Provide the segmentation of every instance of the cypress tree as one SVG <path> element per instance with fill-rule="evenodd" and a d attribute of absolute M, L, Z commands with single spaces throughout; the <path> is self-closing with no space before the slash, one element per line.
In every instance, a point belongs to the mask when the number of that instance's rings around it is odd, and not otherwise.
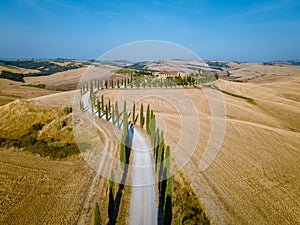
<path fill-rule="evenodd" d="M 148 103 L 146 114 L 146 128 L 147 134 L 150 134 L 149 124 L 150 118 L 150 106 Z"/>
<path fill-rule="evenodd" d="M 165 204 L 164 217 L 164 225 L 171 225 L 172 223 L 172 199 L 170 195 L 167 195 Z"/>
<path fill-rule="evenodd" d="M 143 107 L 143 102 L 140 107 L 140 128 L 143 129 L 144 123 Z"/>
<path fill-rule="evenodd" d="M 170 155 L 170 147 L 168 146 L 166 147 L 165 160 L 165 167 L 167 171 L 167 181 L 166 194 L 172 197 L 173 189 L 173 179 L 171 175 Z"/>
<path fill-rule="evenodd" d="M 115 81 L 111 80 L 111 88 L 114 88 L 114 82 Z"/>
<path fill-rule="evenodd" d="M 105 109 L 106 121 L 110 120 L 109 119 L 108 112 L 108 107 L 109 106 L 105 105 Z"/>
<path fill-rule="evenodd" d="M 146 86 L 146 81 L 144 77 L 143 80 L 143 85 L 142 83 L 144 89 Z"/>
<path fill-rule="evenodd" d="M 102 223 L 101 219 L 99 206 L 98 202 L 95 203 L 94 214 L 94 225 L 101 225 Z"/>
<path fill-rule="evenodd" d="M 108 215 L 109 221 L 113 221 L 114 217 L 115 207 L 115 203 L 113 193 L 112 187 L 110 187 L 109 190 L 109 200 L 108 211 Z"/>
<path fill-rule="evenodd" d="M 111 106 L 110 97 L 109 99 L 108 106 L 108 111 L 110 115 L 111 113 Z"/>
<path fill-rule="evenodd" d="M 126 158 L 126 147 L 125 145 L 126 137 L 123 132 L 120 145 L 120 156 L 121 168 L 124 170 Z"/>
<path fill-rule="evenodd" d="M 112 106 L 112 114 L 111 112 L 112 118 L 112 124 L 115 125 L 115 116 L 114 103 Z"/>
<path fill-rule="evenodd" d="M 132 112 L 132 121 L 135 126 L 135 103 L 134 101 Z"/>
<path fill-rule="evenodd" d="M 126 104 L 126 100 L 124 100 L 124 105 L 123 112 L 126 112 L 127 110 Z"/>
<path fill-rule="evenodd" d="M 101 116 L 101 112 L 100 109 L 101 111 L 100 104 L 100 103 L 98 99 L 97 100 L 97 105 L 98 115 L 99 119 Z"/>
<path fill-rule="evenodd" d="M 120 120 L 119 122 L 120 116 L 118 107 L 118 103 L 116 100 L 115 106 L 115 110 L 117 123 L 118 127 L 120 126 Z"/>
<path fill-rule="evenodd" d="M 90 85 L 90 97 L 93 92 L 93 84 L 91 80 Z"/>
<path fill-rule="evenodd" d="M 126 111 L 124 111 L 123 116 L 123 130 L 125 138 L 126 138 L 128 130 L 128 115 Z"/>
<path fill-rule="evenodd" d="M 92 110 L 92 114 L 94 114 L 94 100 L 92 96 L 91 104 Z"/>
<path fill-rule="evenodd" d="M 161 162 L 163 161 L 163 157 L 164 145 L 164 135 L 162 130 L 161 133 L 159 140 L 160 142 L 159 141 L 159 146 L 157 152 L 157 165 L 156 163 L 157 167 L 156 170 L 158 173 L 158 177 L 162 176 L 161 175 L 159 170 L 161 166 Z"/>
<path fill-rule="evenodd" d="M 156 136 L 155 140 L 156 140 L 154 148 L 154 152 L 155 164 L 157 163 L 157 152 L 159 147 L 160 141 L 160 136 L 159 138 L 160 131 L 159 133 L 159 128 L 157 128 L 156 132 Z"/>
<path fill-rule="evenodd" d="M 104 97 L 102 94 L 101 99 L 101 112 L 104 113 Z"/>

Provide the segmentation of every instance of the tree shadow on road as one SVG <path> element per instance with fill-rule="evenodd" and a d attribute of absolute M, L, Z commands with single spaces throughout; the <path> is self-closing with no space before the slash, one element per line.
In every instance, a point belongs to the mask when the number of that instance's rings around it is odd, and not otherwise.
<path fill-rule="evenodd" d="M 114 202 L 114 213 L 113 218 L 109 220 L 108 225 L 114 225 L 116 224 L 119 212 L 121 200 L 123 195 L 123 190 L 125 186 L 125 184 L 124 186 L 126 180 L 129 168 L 129 163 L 131 152 L 132 144 L 134 129 L 132 123 L 129 127 L 126 138 L 125 142 L 126 158 L 124 167 L 124 171 L 122 177 L 122 178 L 119 184 L 118 189 Z"/>

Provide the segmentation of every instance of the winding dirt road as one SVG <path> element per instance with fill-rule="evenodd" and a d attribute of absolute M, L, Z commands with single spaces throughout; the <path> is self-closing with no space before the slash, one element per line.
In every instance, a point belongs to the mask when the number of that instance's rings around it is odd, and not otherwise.
<path fill-rule="evenodd" d="M 132 192 L 130 205 L 129 225 L 152 225 L 157 224 L 157 208 L 155 190 L 154 173 L 152 165 L 151 156 L 151 150 L 150 146 L 145 137 L 137 130 L 135 130 L 133 135 L 132 146 L 133 161 L 132 166 L 132 170 L 130 171 L 132 179 Z M 86 92 L 81 98 L 84 105 L 84 109 L 92 114 L 92 109 L 89 102 L 90 96 L 90 92 Z M 105 116 L 101 117 L 105 119 Z M 100 164 L 98 168 L 101 168 Z M 94 113 L 96 114 L 96 110 Z"/>

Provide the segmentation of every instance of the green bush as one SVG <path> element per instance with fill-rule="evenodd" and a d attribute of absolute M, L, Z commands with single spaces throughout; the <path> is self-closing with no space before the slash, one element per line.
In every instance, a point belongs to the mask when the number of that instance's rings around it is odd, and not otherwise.
<path fill-rule="evenodd" d="M 72 107 L 66 106 L 63 110 L 64 114 L 67 115 L 71 113 L 72 113 Z"/>

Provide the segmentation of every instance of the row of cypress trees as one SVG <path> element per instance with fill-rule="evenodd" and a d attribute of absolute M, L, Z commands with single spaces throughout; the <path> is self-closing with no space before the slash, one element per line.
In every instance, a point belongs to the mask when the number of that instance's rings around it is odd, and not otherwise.
<path fill-rule="evenodd" d="M 141 87 L 145 88 L 147 87 L 151 88 L 152 87 L 156 88 L 158 87 L 162 88 L 182 86 L 189 86 L 202 84 L 211 82 L 215 81 L 218 77 L 214 75 L 209 75 L 205 76 L 199 76 L 195 78 L 189 76 L 170 78 L 165 79 L 161 78 L 151 77 L 152 76 L 134 79 L 132 77 L 119 80 L 120 79 L 114 80 L 115 79 L 105 80 L 94 80 L 90 81 L 90 84 L 84 82 L 81 86 L 80 91 L 82 95 L 89 90 L 91 91 L 96 90 L 105 89 L 122 88 L 126 88 L 130 87 L 131 88 L 135 87 L 139 88 Z"/>
<path fill-rule="evenodd" d="M 136 115 L 136 108 L 134 102 L 132 112 L 132 122 L 135 126 L 139 116 L 140 128 L 143 129 L 145 125 L 146 132 L 150 136 L 152 149 L 153 148 L 156 165 L 156 170 L 158 181 L 159 198 L 158 221 L 159 224 L 172 224 L 172 197 L 173 183 L 171 174 L 170 151 L 170 147 L 165 145 L 164 140 L 164 134 L 156 125 L 154 112 L 150 109 L 150 105 L 147 105 L 146 116 L 144 114 L 144 107 L 142 103 L 140 106 L 140 113 Z M 124 128 L 128 127 L 128 123 L 129 115 L 126 109 L 126 101 L 124 101 L 124 108 L 122 112 L 119 111 L 118 102 L 112 105 L 109 98 L 108 101 L 104 101 L 104 96 L 102 95 L 100 100 L 95 101 L 94 86 L 95 86 L 99 89 L 104 87 L 109 89 L 109 81 L 91 81 L 89 85 L 83 83 L 81 90 L 82 94 L 89 90 L 90 90 L 90 98 L 93 114 L 96 106 L 99 118 L 104 114 L 106 115 L 106 119 L 108 122 L 111 118 L 113 124 L 121 127 L 121 123 L 120 118 L 123 113 L 123 119 L 122 123 Z M 126 138 L 128 134 L 128 129 L 123 129 L 122 138 L 120 148 L 120 161 L 124 166 L 126 162 Z M 109 192 L 109 200 L 108 215 L 111 219 L 113 215 L 113 209 L 115 208 L 114 201 L 114 183 L 110 183 Z M 95 221 L 101 221 L 98 202 L 96 203 L 94 212 L 95 224 L 100 224 Z M 129 81 L 126 80 L 116 82 L 118 88 L 122 85 L 127 85 Z M 114 87 L 114 81 L 110 81 L 110 88 Z M 80 106 L 83 111 L 83 102 L 80 102 Z"/>
<path fill-rule="evenodd" d="M 154 152 L 154 156 L 156 168 L 155 168 L 157 176 L 158 182 L 159 197 L 158 216 L 158 224 L 168 225 L 172 224 L 172 205 L 173 183 L 173 179 L 171 174 L 170 147 L 164 143 L 164 132 L 159 129 L 156 125 L 155 115 L 149 104 L 148 103 L 146 113 L 146 124 L 145 129 L 147 133 L 150 137 L 152 147 Z M 143 106 L 141 103 L 140 112 L 141 110 L 140 118 L 144 118 L 143 111 Z"/>

